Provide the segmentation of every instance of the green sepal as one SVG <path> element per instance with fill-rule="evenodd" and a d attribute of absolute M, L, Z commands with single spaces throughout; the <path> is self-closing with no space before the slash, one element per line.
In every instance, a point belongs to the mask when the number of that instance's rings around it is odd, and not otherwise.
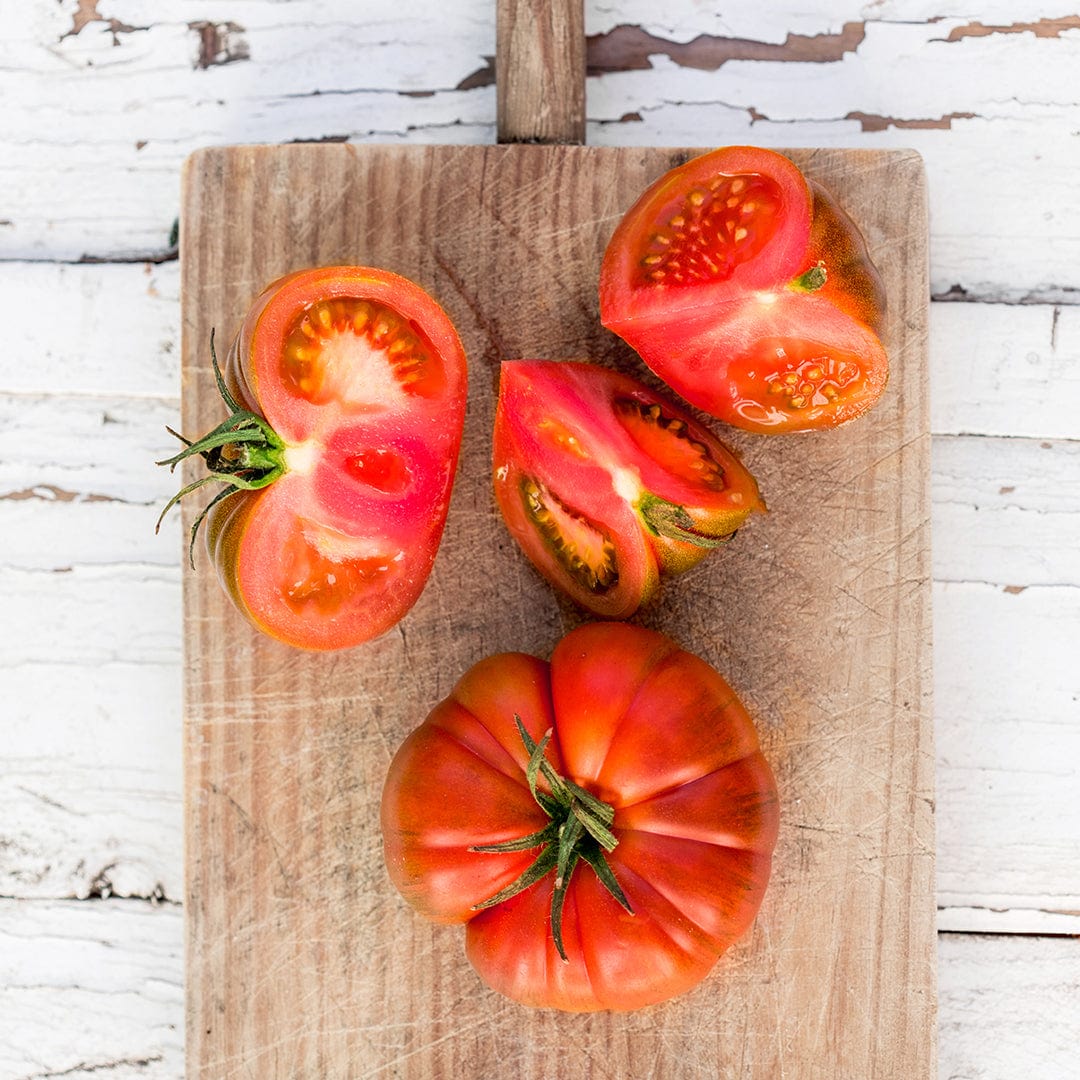
<path fill-rule="evenodd" d="M 571 878 L 579 862 L 583 860 L 594 869 L 598 878 L 622 907 L 632 914 L 632 909 L 604 856 L 604 851 L 613 851 L 619 840 L 608 827 L 614 820 L 615 810 L 583 787 L 560 776 L 544 755 L 554 733 L 549 729 L 538 744 L 529 733 L 517 714 L 514 720 L 519 736 L 529 755 L 525 771 L 531 794 L 550 819 L 546 826 L 522 837 L 496 843 L 472 846 L 468 850 L 479 853 L 506 853 L 541 848 L 535 860 L 519 877 L 489 898 L 474 905 L 472 911 L 484 910 L 510 899 L 539 881 L 551 871 L 555 873 L 551 903 L 551 927 L 553 942 L 562 960 L 568 962 L 562 935 L 562 913 Z M 538 783 L 541 774 L 551 787 L 551 794 L 539 790 Z"/>
<path fill-rule="evenodd" d="M 645 493 L 638 502 L 637 509 L 646 526 L 653 534 L 690 543 L 696 546 L 711 549 L 727 544 L 735 535 L 735 531 L 721 536 L 713 536 L 700 532 L 696 523 L 684 506 L 676 504 L 650 493 Z"/>
<path fill-rule="evenodd" d="M 184 450 L 156 463 L 172 470 L 188 458 L 198 455 L 205 460 L 207 474 L 184 487 L 168 501 L 157 521 L 155 532 L 160 530 L 161 524 L 169 510 L 187 495 L 208 483 L 220 483 L 226 485 L 207 505 L 197 517 L 191 529 L 188 554 L 190 564 L 194 569 L 194 548 L 198 530 L 211 508 L 226 497 L 242 490 L 255 490 L 268 486 L 287 471 L 284 458 L 285 444 L 263 417 L 242 407 L 228 389 L 218 362 L 214 345 L 214 331 L 210 333 L 210 351 L 217 389 L 230 414 L 222 423 L 198 440 L 190 440 L 170 427 L 165 429 L 184 444 Z"/>

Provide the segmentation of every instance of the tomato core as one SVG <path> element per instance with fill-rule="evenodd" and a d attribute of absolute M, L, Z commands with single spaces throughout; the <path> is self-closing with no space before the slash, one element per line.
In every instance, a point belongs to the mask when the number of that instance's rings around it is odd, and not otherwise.
<path fill-rule="evenodd" d="M 610 539 L 587 520 L 564 504 L 556 495 L 534 480 L 526 478 L 521 483 L 521 495 L 526 514 L 543 540 L 545 545 L 567 572 L 584 588 L 598 595 L 607 592 L 617 583 L 619 575 L 615 548 Z"/>
<path fill-rule="evenodd" d="M 336 401 L 345 408 L 387 408 L 405 403 L 410 395 L 432 398 L 441 392 L 444 382 L 442 367 L 435 352 L 418 329 L 389 306 L 373 301 L 349 298 L 331 298 L 311 304 L 296 315 L 287 333 L 280 368 L 283 381 L 295 394 L 316 405 Z"/>
<path fill-rule="evenodd" d="M 771 238 L 782 207 L 780 187 L 769 178 L 758 174 L 732 175 L 719 173 L 708 179 L 704 179 L 662 207 L 639 259 L 636 286 L 728 280 L 738 265 L 754 259 Z"/>

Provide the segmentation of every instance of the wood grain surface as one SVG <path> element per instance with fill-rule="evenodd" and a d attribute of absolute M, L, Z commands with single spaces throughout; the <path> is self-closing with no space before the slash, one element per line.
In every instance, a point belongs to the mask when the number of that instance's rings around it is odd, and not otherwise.
<path fill-rule="evenodd" d="M 585 100 L 586 53 L 584 7 L 581 0 L 498 0 L 496 7 L 496 32 L 497 134 L 499 143 L 584 144 L 586 133 Z"/>
<path fill-rule="evenodd" d="M 253 633 L 226 602 L 205 559 L 185 580 L 185 742 L 188 1070 L 197 1077 L 409 1077 L 922 1078 L 934 1073 L 933 760 L 930 679 L 926 208 L 921 160 L 905 151 L 798 151 L 791 157 L 831 189 L 863 228 L 889 290 L 890 387 L 874 413 L 837 432 L 779 438 L 724 431 L 758 478 L 771 510 L 723 552 L 668 586 L 640 621 L 665 631 L 718 667 L 744 697 L 779 778 L 783 817 L 772 886 L 754 928 L 698 989 L 673 1002 L 633 1014 L 578 1016 L 526 1011 L 486 990 L 465 962 L 460 930 L 429 926 L 400 900 L 383 873 L 377 811 L 384 771 L 397 745 L 473 661 L 507 647 L 545 655 L 582 616 L 559 601 L 514 548 L 493 507 L 487 465 L 498 363 L 513 356 L 586 357 L 642 373 L 634 355 L 599 326 L 595 283 L 600 254 L 621 213 L 650 181 L 690 151 L 547 147 L 377 147 L 300 145 L 202 150 L 186 167 L 181 216 L 183 424 L 192 433 L 220 420 L 206 348 L 211 326 L 227 339 L 267 280 L 302 265 L 353 261 L 392 268 L 429 288 L 456 321 L 470 359 L 470 398 L 462 458 L 444 541 L 427 591 L 398 628 L 378 641 L 341 654 L 309 656 Z"/>

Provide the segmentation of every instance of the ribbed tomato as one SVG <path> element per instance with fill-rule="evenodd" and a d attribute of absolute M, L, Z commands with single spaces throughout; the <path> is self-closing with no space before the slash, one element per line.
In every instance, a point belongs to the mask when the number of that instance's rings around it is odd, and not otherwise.
<path fill-rule="evenodd" d="M 511 534 L 547 580 L 589 611 L 607 618 L 626 618 L 654 594 L 661 574 L 678 574 L 699 562 L 709 551 L 731 538 L 751 513 L 765 509 L 754 479 L 737 457 L 691 415 L 635 379 L 591 363 L 519 360 L 502 364 L 494 434 L 494 488 L 498 504 Z"/>
<path fill-rule="evenodd" d="M 436 922 L 466 924 L 466 955 L 486 983 L 522 1004 L 574 1011 L 629 1010 L 664 1001 L 693 987 L 708 974 L 721 954 L 746 931 L 759 909 L 769 877 L 779 815 L 776 787 L 752 722 L 730 686 L 712 667 L 655 631 L 620 623 L 595 623 L 575 629 L 558 644 L 549 663 L 521 653 L 498 654 L 476 664 L 403 744 L 391 763 L 382 800 L 384 850 L 390 879 L 415 909 Z"/>
<path fill-rule="evenodd" d="M 222 425 L 165 463 L 173 465 L 197 453 L 205 459 L 209 473 L 181 493 L 215 480 L 226 484 L 208 508 L 207 542 L 222 583 L 239 610 L 260 630 L 293 646 L 337 650 L 380 635 L 399 621 L 417 599 L 429 576 L 444 526 L 462 433 L 466 391 L 466 360 L 455 329 L 438 304 L 421 287 L 391 272 L 364 267 L 338 266 L 298 271 L 274 282 L 253 302 L 229 353 L 218 385 L 232 414 Z"/>
<path fill-rule="evenodd" d="M 727 147 L 696 158 L 658 178 L 626 213 L 609 242 L 600 272 L 601 321 L 630 344 L 655 373 L 692 404 L 733 425 L 761 432 L 780 432 L 834 426 L 859 416 L 878 400 L 888 380 L 888 360 L 879 338 L 884 302 L 883 286 L 858 229 L 823 189 L 810 185 L 789 158 L 758 147 Z"/>

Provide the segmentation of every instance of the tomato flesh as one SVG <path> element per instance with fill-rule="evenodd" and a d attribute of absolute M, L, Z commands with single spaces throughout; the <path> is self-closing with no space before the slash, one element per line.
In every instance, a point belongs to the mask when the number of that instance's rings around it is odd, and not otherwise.
<path fill-rule="evenodd" d="M 507 526 L 535 567 L 553 584 L 581 606 L 603 617 L 626 618 L 655 594 L 660 573 L 679 573 L 700 561 L 710 548 L 732 534 L 763 504 L 752 476 L 732 453 L 690 415 L 630 377 L 585 362 L 519 361 L 503 363 L 494 435 L 494 483 L 496 498 Z"/>
<path fill-rule="evenodd" d="M 239 609 L 258 629 L 291 645 L 315 649 L 345 648 L 379 636 L 401 619 L 420 595 L 432 567 L 446 517 L 464 420 L 466 365 L 459 339 L 444 311 L 419 286 L 388 272 L 360 267 L 329 267 L 295 273 L 271 284 L 253 306 L 239 331 L 225 366 L 225 381 L 242 406 L 264 417 L 284 443 L 285 474 L 261 491 L 238 493 L 210 509 L 207 540 L 224 586 Z"/>
<path fill-rule="evenodd" d="M 720 955 L 749 928 L 765 895 L 778 828 L 777 786 L 750 719 L 729 685 L 712 667 L 655 631 L 620 623 L 590 623 L 571 632 L 555 648 L 550 664 L 516 652 L 490 656 L 466 672 L 452 692 L 403 743 L 389 767 L 380 810 L 387 871 L 396 888 L 421 913 L 437 922 L 466 924 L 466 956 L 487 985 L 525 1005 L 573 1011 L 628 1010 L 662 1002 L 693 987 L 710 973 Z M 529 837 L 550 821 L 529 790 L 522 742 L 514 716 L 536 743 L 551 732 L 544 756 L 557 773 L 614 807 L 612 829 L 617 842 L 604 856 L 633 913 L 627 912 L 583 860 L 570 871 L 560 917 L 565 959 L 559 954 L 553 936 L 553 873 L 548 873 L 514 895 L 485 907 L 490 899 L 516 881 L 538 855 L 536 844 L 524 851 L 477 851 L 477 847 Z M 541 772 L 541 791 L 551 794 Z"/>
<path fill-rule="evenodd" d="M 878 336 L 883 321 L 884 291 L 859 230 L 821 187 L 809 185 L 789 159 L 768 150 L 732 146 L 699 157 L 659 178 L 626 213 L 609 242 L 600 272 L 601 321 L 630 344 L 657 375 L 692 404 L 732 424 L 765 433 L 833 426 L 858 417 L 878 400 L 887 382 L 888 362 Z M 859 370 L 858 378 L 834 383 L 835 396 L 817 396 L 812 408 L 795 404 L 796 390 L 781 407 L 767 384 L 746 375 L 779 337 L 787 351 L 817 350 L 817 359 L 835 373 Z"/>

